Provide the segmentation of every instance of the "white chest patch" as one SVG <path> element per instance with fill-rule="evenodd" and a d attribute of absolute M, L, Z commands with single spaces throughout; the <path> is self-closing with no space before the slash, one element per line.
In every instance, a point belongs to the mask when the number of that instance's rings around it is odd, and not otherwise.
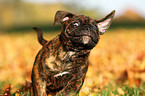
<path fill-rule="evenodd" d="M 63 72 L 59 73 L 53 76 L 56 77 L 62 76 L 69 73 L 70 72 L 68 72 Z"/>

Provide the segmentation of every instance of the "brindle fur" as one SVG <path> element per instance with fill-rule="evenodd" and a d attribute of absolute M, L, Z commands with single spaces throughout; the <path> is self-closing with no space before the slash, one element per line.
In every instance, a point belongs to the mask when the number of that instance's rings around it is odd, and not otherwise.
<path fill-rule="evenodd" d="M 99 30 L 96 25 L 97 25 L 94 20 L 89 17 L 87 17 L 83 15 L 79 15 L 77 16 L 69 12 L 61 11 L 57 11 L 55 19 L 55 23 L 61 22 L 63 25 L 61 34 L 60 34 L 50 41 L 49 42 L 43 38 L 41 30 L 35 27 L 34 29 L 37 31 L 39 44 L 40 43 L 43 47 L 42 48 L 37 55 L 34 64 L 32 72 L 32 80 L 33 90 L 34 96 L 45 96 L 50 95 L 63 96 L 69 95 L 68 96 L 76 94 L 78 94 L 83 84 L 88 67 L 88 57 L 91 49 L 96 45 L 99 40 Z M 69 35 L 67 34 L 73 34 L 70 32 L 74 32 L 71 29 L 72 25 L 68 26 L 71 22 L 78 22 L 78 19 L 81 24 L 84 24 L 79 30 L 79 31 L 84 30 L 81 32 L 87 32 L 82 34 L 86 36 L 90 34 L 93 34 L 93 36 L 90 36 L 95 43 L 92 43 L 90 48 L 89 45 L 84 45 L 80 46 L 78 42 L 77 46 L 76 44 L 72 44 L 72 42 Z M 70 19 L 70 17 L 75 16 L 73 19 L 63 22 L 63 17 L 64 19 L 67 15 Z M 112 19 L 113 18 L 114 12 L 113 11 L 110 15 Z M 94 27 L 89 27 L 85 24 L 89 24 L 89 26 L 93 26 Z M 88 29 L 83 29 L 85 25 Z M 89 29 L 89 31 L 85 31 L 88 30 Z M 88 42 L 91 43 L 91 41 Z M 74 29 L 76 28 L 75 26 Z M 75 32 L 77 31 L 76 29 Z M 78 33 L 81 34 L 83 33 Z"/>

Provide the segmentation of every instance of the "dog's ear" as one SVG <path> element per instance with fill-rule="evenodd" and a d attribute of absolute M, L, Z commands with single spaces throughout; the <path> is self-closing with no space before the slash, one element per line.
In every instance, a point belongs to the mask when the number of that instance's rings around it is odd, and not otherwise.
<path fill-rule="evenodd" d="M 100 35 L 104 34 L 104 33 L 110 26 L 112 22 L 112 20 L 115 14 L 115 10 L 112 11 L 112 12 L 105 17 L 101 19 L 96 20 L 97 25 L 100 33 Z"/>
<path fill-rule="evenodd" d="M 60 22 L 61 23 L 62 23 L 68 20 L 74 16 L 76 15 L 74 14 L 69 12 L 63 11 L 57 11 L 55 15 L 54 25 Z"/>

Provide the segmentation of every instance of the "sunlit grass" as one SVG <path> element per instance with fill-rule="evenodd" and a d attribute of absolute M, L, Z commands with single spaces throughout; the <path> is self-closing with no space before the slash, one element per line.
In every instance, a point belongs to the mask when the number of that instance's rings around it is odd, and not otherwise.
<path fill-rule="evenodd" d="M 144 70 L 145 68 L 145 38 L 144 40 L 145 34 L 145 29 L 117 29 L 115 30 L 110 30 L 100 37 L 100 40 L 96 47 L 92 50 L 89 58 L 90 64 L 86 77 L 85 82 L 81 90 L 81 92 L 82 96 L 88 96 L 89 94 L 93 94 L 89 96 L 99 96 L 100 93 L 101 95 L 102 96 L 115 96 L 117 94 L 121 95 L 117 92 L 117 88 L 121 88 L 125 94 L 121 96 L 131 96 L 134 94 L 134 96 L 142 96 L 137 94 L 143 92 L 143 94 L 145 94 L 143 90 L 144 86 L 138 88 L 134 87 L 133 88 L 135 89 L 128 88 L 129 84 L 127 80 L 128 78 L 121 74 L 124 72 L 131 69 Z M 12 92 L 15 92 L 20 86 L 21 85 L 25 83 L 25 80 L 31 81 L 30 76 L 31 76 L 31 72 L 34 60 L 37 53 L 41 48 L 41 45 L 38 43 L 37 38 L 36 32 L 28 32 L 22 33 L 16 32 L 18 33 L 4 34 L 0 34 L 0 45 L 1 43 L 0 52 L 0 89 L 2 89 L 4 84 L 9 84 L 9 82 L 12 86 Z M 141 83 L 142 85 L 145 81 L 145 72 L 136 72 L 133 74 L 133 78 L 137 79 L 141 79 Z M 54 34 L 52 33 L 45 33 L 44 36 L 47 40 L 49 40 L 56 36 L 59 32 L 55 32 Z M 125 87 L 115 85 L 117 80 L 121 80 L 119 85 L 122 84 L 120 85 L 126 86 Z M 135 93 L 130 93 L 129 93 L 130 91 Z M 104 86 L 109 86 L 104 88 Z M 108 84 L 112 84 L 113 85 L 108 85 Z M 123 81 L 120 79 L 124 79 Z M 114 89 L 110 89 L 112 88 L 116 88 Z M 109 88 L 112 86 L 114 87 Z M 129 95 L 124 95 L 127 94 Z"/>
<path fill-rule="evenodd" d="M 131 87 L 125 84 L 123 84 L 120 86 L 116 85 L 116 83 L 110 83 L 106 86 L 103 87 L 105 88 L 100 89 L 96 87 L 97 88 L 92 88 L 94 89 L 90 90 L 86 88 L 82 89 L 79 95 L 82 96 L 143 96 L 145 94 L 145 90 L 141 87 L 143 87 L 143 85 L 139 87 L 141 88 L 139 88 L 134 85 L 131 89 Z"/>

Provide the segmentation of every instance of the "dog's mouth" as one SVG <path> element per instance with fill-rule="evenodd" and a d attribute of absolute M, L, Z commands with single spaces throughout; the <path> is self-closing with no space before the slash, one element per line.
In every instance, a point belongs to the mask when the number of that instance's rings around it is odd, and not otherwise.
<path fill-rule="evenodd" d="M 94 41 L 91 36 L 79 36 L 75 37 L 72 37 L 71 39 L 73 46 L 74 46 L 78 49 L 93 49 L 91 48 L 95 47 L 95 45 L 96 45 L 98 41 Z"/>

